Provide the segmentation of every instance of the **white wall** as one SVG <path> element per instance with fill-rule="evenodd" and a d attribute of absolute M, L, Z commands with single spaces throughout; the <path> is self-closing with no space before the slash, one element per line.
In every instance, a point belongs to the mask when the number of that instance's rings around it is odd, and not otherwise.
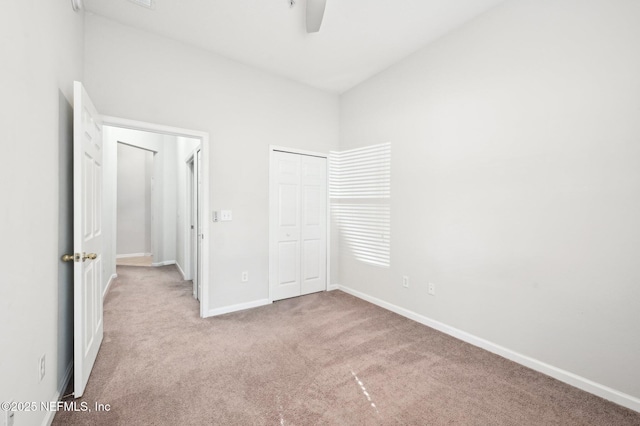
<path fill-rule="evenodd" d="M 59 294 L 59 288 L 71 289 L 68 283 L 57 283 L 59 259 L 58 245 L 59 205 L 59 145 L 70 141 L 59 141 L 59 137 L 70 137 L 69 132 L 59 128 L 68 125 L 68 104 L 72 103 L 72 83 L 82 78 L 83 18 L 73 12 L 68 2 L 11 2 L 3 4 L 0 16 L 0 91 L 2 98 L 0 105 L 0 139 L 2 146 L 0 161 L 0 191 L 3 199 L 0 211 L 0 253 L 2 276 L 0 291 L 0 401 L 47 401 L 55 399 L 63 374 L 71 360 L 69 350 L 58 351 L 70 342 L 69 330 L 59 329 L 58 303 L 66 303 L 67 294 Z M 43 412 L 16 413 L 15 425 L 40 425 L 47 414 Z M 38 358 L 46 354 L 46 375 L 41 383 L 38 377 Z M 58 359 L 59 355 L 69 357 L 65 360 Z M 60 102 L 60 94 L 67 99 Z"/>
<path fill-rule="evenodd" d="M 345 250 L 341 254 L 339 283 L 638 398 L 640 394 L 640 271 L 638 265 L 640 197 L 640 2 L 625 0 L 521 0 L 506 3 L 341 96 L 341 149 L 392 141 L 392 188 L 391 269 L 380 269 L 360 263 Z M 436 283 L 436 297 L 427 296 L 427 282 Z M 410 289 L 402 288 L 402 274 L 410 277 Z"/>
<path fill-rule="evenodd" d="M 149 151 L 119 143 L 117 147 L 117 237 L 116 255 L 144 254 L 151 253 L 151 182 L 153 169 L 153 153 Z"/>
<path fill-rule="evenodd" d="M 100 112 L 108 115 L 208 132 L 211 138 L 211 181 L 210 193 L 212 210 L 229 209 L 233 211 L 233 221 L 211 224 L 211 236 L 206 241 L 212 254 L 209 307 L 214 308 L 268 299 L 268 148 L 270 144 L 326 152 L 338 146 L 338 97 L 251 68 L 184 44 L 130 28 L 96 16 L 87 15 L 85 24 L 86 86 Z M 250 282 L 240 283 L 241 273 L 249 270 Z"/>

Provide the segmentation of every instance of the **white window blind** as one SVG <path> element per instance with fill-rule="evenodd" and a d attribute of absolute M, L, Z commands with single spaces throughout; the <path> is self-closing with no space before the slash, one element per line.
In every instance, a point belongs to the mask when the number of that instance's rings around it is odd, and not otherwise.
<path fill-rule="evenodd" d="M 391 143 L 385 143 L 344 151 L 330 153 L 330 164 L 329 187 L 332 217 L 338 228 L 341 242 L 359 261 L 382 267 L 390 267 L 390 236 L 391 230 L 389 201 L 391 196 Z"/>

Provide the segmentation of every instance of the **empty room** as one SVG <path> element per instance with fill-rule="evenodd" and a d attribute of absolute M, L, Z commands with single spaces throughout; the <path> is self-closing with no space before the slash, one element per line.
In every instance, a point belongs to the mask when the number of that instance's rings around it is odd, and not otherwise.
<path fill-rule="evenodd" d="M 173 424 L 204 425 L 640 425 L 640 2 L 636 0 L 238 0 L 61 0 L 6 2 L 0 14 L 1 173 L 0 388 L 0 426 Z"/>

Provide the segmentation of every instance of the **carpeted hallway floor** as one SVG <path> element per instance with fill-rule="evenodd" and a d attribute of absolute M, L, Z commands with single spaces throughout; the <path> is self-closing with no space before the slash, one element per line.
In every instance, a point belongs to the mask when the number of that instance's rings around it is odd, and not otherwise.
<path fill-rule="evenodd" d="M 182 281 L 174 266 L 157 268 L 118 267 L 118 276 L 105 301 L 105 337 L 83 399 L 92 409 L 95 402 L 111 405 L 108 412 L 58 412 L 53 425 L 392 425 L 640 425 L 640 414 L 606 401 L 341 292 L 320 293 L 276 303 L 272 305 L 203 320 L 198 317 L 198 305 L 191 295 L 191 283 Z"/>

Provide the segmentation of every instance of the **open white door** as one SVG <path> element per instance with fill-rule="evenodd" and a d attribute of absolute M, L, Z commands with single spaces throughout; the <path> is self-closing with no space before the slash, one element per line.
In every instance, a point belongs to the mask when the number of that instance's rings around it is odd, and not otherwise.
<path fill-rule="evenodd" d="M 197 277 L 197 282 L 196 286 L 197 290 L 197 299 L 200 300 L 202 292 L 202 282 L 201 278 L 202 266 L 202 248 L 203 232 L 201 212 L 202 190 L 202 164 L 201 151 L 199 148 L 196 153 L 196 158 L 195 163 L 196 167 L 195 176 L 196 186 L 195 190 L 196 196 L 196 226 L 197 230 L 196 259 L 196 270 L 194 275 Z"/>
<path fill-rule="evenodd" d="M 74 207 L 74 397 L 78 398 L 83 394 L 103 338 L 102 267 L 102 179 L 103 167 L 102 126 L 101 119 L 81 83 L 76 81 L 74 85 Z"/>

